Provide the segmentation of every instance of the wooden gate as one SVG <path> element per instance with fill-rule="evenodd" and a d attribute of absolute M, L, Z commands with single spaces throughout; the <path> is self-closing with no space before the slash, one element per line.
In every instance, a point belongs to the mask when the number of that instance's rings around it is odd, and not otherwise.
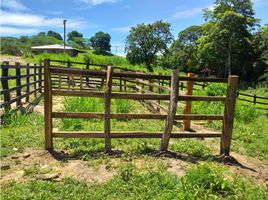
<path fill-rule="evenodd" d="M 233 126 L 236 96 L 238 84 L 238 76 L 231 76 L 227 79 L 223 78 L 212 78 L 190 77 L 179 76 L 179 71 L 175 70 L 169 75 L 165 75 L 147 74 L 142 72 L 126 71 L 121 68 L 108 66 L 100 70 L 90 69 L 87 64 L 87 69 L 71 68 L 51 65 L 49 59 L 44 60 L 45 74 L 44 80 L 45 116 L 45 149 L 53 149 L 53 138 L 105 138 L 105 149 L 107 152 L 111 151 L 111 138 L 161 138 L 160 151 L 167 151 L 170 138 L 192 138 L 221 137 L 220 153 L 229 157 Z M 52 96 L 62 96 L 93 97 L 104 98 L 105 104 L 104 113 L 80 112 L 52 112 Z M 166 114 L 154 113 L 156 114 L 111 113 L 111 99 L 128 99 L 144 101 L 150 100 L 159 101 L 168 101 L 168 108 Z M 152 119 L 165 120 L 165 128 L 163 132 L 111 132 L 110 119 Z M 104 132 L 79 132 L 53 131 L 52 122 L 52 118 L 77 118 L 92 119 L 96 118 L 104 120 Z M 180 82 L 185 81 L 189 83 L 198 82 L 210 82 L 227 83 L 227 92 L 226 96 L 194 96 L 189 94 L 183 95 L 179 94 Z M 191 114 L 184 112 L 186 114 L 176 114 L 177 104 L 182 101 L 184 102 L 199 101 L 220 101 L 225 102 L 224 115 Z M 209 132 L 205 133 L 199 132 L 172 132 L 172 128 L 175 120 L 218 120 L 222 121 L 222 132 Z M 100 87 L 104 85 L 103 89 L 94 90 L 90 87 L 93 85 Z M 169 90 L 168 94 L 160 92 L 165 89 Z M 165 81 L 171 87 L 162 86 Z M 144 85 L 149 85 L 149 90 L 144 89 Z M 127 92 L 127 87 L 132 88 L 133 91 Z M 157 93 L 153 88 L 157 87 Z M 138 86 L 142 83 L 142 87 Z"/>

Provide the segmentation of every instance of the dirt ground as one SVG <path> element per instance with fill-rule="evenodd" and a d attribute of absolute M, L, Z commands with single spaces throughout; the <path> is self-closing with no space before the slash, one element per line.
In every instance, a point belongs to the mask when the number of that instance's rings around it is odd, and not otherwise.
<path fill-rule="evenodd" d="M 0 63 L 2 63 L 4 61 L 9 61 L 10 64 L 14 64 L 16 62 L 20 62 L 21 64 L 25 64 L 26 62 L 22 57 L 18 56 L 1 55 L 0 56 Z"/>
<path fill-rule="evenodd" d="M 110 157 L 109 162 L 102 161 L 96 165 L 97 164 L 92 164 L 94 160 L 86 161 L 80 160 L 64 151 L 56 152 L 57 151 L 51 152 L 45 150 L 27 149 L 22 153 L 19 153 L 5 158 L 1 161 L 1 165 L 9 165 L 11 169 L 2 170 L 0 182 L 1 188 L 7 187 L 11 180 L 21 183 L 36 179 L 38 180 L 55 181 L 62 181 L 62 178 L 71 177 L 77 180 L 85 182 L 89 184 L 96 183 L 100 183 L 106 181 L 116 174 L 116 170 L 120 162 L 120 157 Z M 236 162 L 226 162 L 224 165 L 230 169 L 232 173 L 252 178 L 253 181 L 261 185 L 268 182 L 268 166 L 263 163 L 258 159 L 242 155 L 232 152 L 233 159 L 234 157 Z M 204 161 L 197 158 L 182 154 L 173 154 L 171 155 L 165 155 L 159 158 L 167 165 L 169 172 L 179 176 L 183 176 L 190 165 L 191 166 L 204 162 Z M 145 161 L 142 158 L 136 157 L 135 160 L 136 166 L 143 166 Z M 215 159 L 216 163 L 221 161 Z"/>

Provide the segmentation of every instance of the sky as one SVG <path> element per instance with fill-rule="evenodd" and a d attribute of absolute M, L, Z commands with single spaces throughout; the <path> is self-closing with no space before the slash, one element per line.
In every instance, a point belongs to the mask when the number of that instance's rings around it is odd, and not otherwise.
<path fill-rule="evenodd" d="M 158 20 L 162 20 L 171 24 L 171 30 L 175 40 L 180 31 L 192 25 L 199 25 L 204 23 L 202 9 L 212 7 L 214 0 L 0 0 L 1 4 L 1 8 L 0 13 L 1 17 L 0 22 L 1 26 L 0 32 L 1 36 L 11 36 L 18 37 L 22 35 L 27 35 L 29 36 L 37 34 L 42 31 L 46 32 L 50 30 L 56 31 L 63 35 L 63 20 L 67 19 L 67 33 L 73 30 L 77 30 L 83 34 L 85 38 L 91 38 L 96 32 L 101 31 L 109 33 L 111 36 L 112 53 L 120 55 L 124 55 L 124 51 L 125 41 L 131 27 L 141 23 L 152 23 Z M 255 16 L 260 19 L 262 25 L 268 23 L 268 0 L 252 0 L 256 14 Z"/>

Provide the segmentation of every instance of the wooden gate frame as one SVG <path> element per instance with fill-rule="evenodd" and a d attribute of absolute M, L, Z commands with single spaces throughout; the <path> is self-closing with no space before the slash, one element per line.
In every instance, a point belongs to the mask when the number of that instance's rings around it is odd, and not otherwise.
<path fill-rule="evenodd" d="M 51 66 L 49 58 L 44 60 L 44 101 L 45 123 L 45 149 L 49 150 L 53 150 L 53 138 L 105 138 L 105 148 L 106 152 L 111 152 L 111 138 L 161 138 L 160 151 L 168 151 L 169 138 L 190 138 L 221 137 L 220 153 L 225 156 L 229 156 L 233 129 L 235 102 L 238 85 L 238 76 L 229 76 L 228 79 L 222 78 L 181 77 L 178 70 L 173 71 L 171 76 L 150 74 L 131 72 L 115 72 L 111 66 L 107 66 L 107 71 L 100 70 L 82 69 Z M 52 95 L 59 96 L 97 97 L 105 99 L 105 112 L 101 113 L 81 112 L 83 113 L 71 112 L 52 112 Z M 155 100 L 169 100 L 169 106 L 167 114 L 158 114 L 110 113 L 111 99 Z M 112 92 L 112 80 L 116 79 L 120 81 L 130 79 L 138 79 L 170 81 L 170 94 L 156 94 L 116 92 Z M 80 77 L 82 82 L 82 77 L 92 76 L 106 79 L 106 87 L 105 92 L 95 92 L 83 91 L 81 85 L 79 90 L 67 90 L 52 88 L 51 78 L 51 74 L 59 75 L 60 79 L 62 75 L 68 76 L 70 75 Z M 92 118 L 104 119 L 104 132 L 53 132 L 52 122 L 52 118 L 77 118 L 94 119 Z M 111 132 L 110 119 L 157 119 L 166 120 L 164 132 L 155 132 L 151 133 L 147 132 Z M 220 96 L 203 96 L 179 95 L 180 81 L 214 82 L 227 83 L 227 93 L 226 97 Z M 177 105 L 178 101 L 225 101 L 224 115 L 187 114 L 176 114 Z M 204 133 L 200 133 L 180 132 L 172 133 L 172 129 L 174 120 L 223 120 L 222 132 Z M 120 90 L 122 86 L 120 83 Z"/>

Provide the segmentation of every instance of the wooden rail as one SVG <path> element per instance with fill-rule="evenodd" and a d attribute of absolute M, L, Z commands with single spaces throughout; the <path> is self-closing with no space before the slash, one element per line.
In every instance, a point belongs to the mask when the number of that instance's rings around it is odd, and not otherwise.
<path fill-rule="evenodd" d="M 215 78 L 189 77 L 180 77 L 178 71 L 173 71 L 171 76 L 165 75 L 148 74 L 141 72 L 123 70 L 120 68 L 108 66 L 103 70 L 70 68 L 50 65 L 50 60 L 45 59 L 45 117 L 45 131 L 46 149 L 53 149 L 53 137 L 74 138 L 105 138 L 105 149 L 107 152 L 111 151 L 111 138 L 161 138 L 160 151 L 168 151 L 169 138 L 188 138 L 221 137 L 221 153 L 228 156 L 230 151 L 232 133 L 234 106 L 235 105 L 238 77 L 234 76 L 229 77 L 229 79 Z M 52 112 L 53 101 L 51 97 L 55 95 L 65 96 L 92 97 L 104 98 L 105 104 L 104 113 L 77 112 Z M 161 113 L 157 114 L 115 113 L 111 113 L 111 99 L 127 99 L 138 100 L 142 102 L 148 101 L 157 102 L 160 107 L 161 100 L 167 102 L 169 106 L 166 110 L 166 114 Z M 102 132 L 53 132 L 52 118 L 74 118 L 93 119 L 95 118 L 104 120 L 104 128 Z M 140 131 L 132 132 L 112 132 L 110 121 L 112 119 L 126 120 L 139 119 L 143 120 L 146 119 L 165 120 L 165 125 L 164 132 L 154 132 L 152 133 Z M 202 96 L 193 96 L 192 94 L 182 95 L 179 93 L 180 83 L 185 81 L 194 83 L 197 82 L 215 82 L 228 83 L 228 91 L 226 97 Z M 210 115 L 185 113 L 183 114 L 176 114 L 177 108 L 177 104 L 181 101 L 221 101 L 225 102 L 225 111 L 224 115 Z M 175 120 L 219 120 L 223 122 L 223 128 L 221 133 L 177 132 L 173 132 L 172 129 Z M 90 86 L 94 84 L 100 86 L 99 91 L 91 90 Z M 168 87 L 164 86 L 164 82 L 168 82 Z M 133 88 L 137 90 L 132 91 Z"/>
<path fill-rule="evenodd" d="M 1 65 L 2 75 L 1 77 L 2 89 L 0 93 L 3 97 L 3 101 L 0 106 L 5 109 L 5 113 L 6 112 L 11 109 L 11 104 L 16 103 L 16 108 L 22 108 L 22 100 L 25 99 L 25 102 L 30 102 L 30 96 L 33 94 L 37 98 L 37 94 L 42 92 L 42 75 L 43 75 L 42 71 L 43 67 L 40 62 L 39 66 L 35 64 L 32 67 L 30 64 L 22 65 L 18 62 L 15 63 L 15 65 L 10 65 L 8 61 L 4 61 Z M 15 82 L 15 86 L 10 86 L 12 82 L 13 79 Z"/>

